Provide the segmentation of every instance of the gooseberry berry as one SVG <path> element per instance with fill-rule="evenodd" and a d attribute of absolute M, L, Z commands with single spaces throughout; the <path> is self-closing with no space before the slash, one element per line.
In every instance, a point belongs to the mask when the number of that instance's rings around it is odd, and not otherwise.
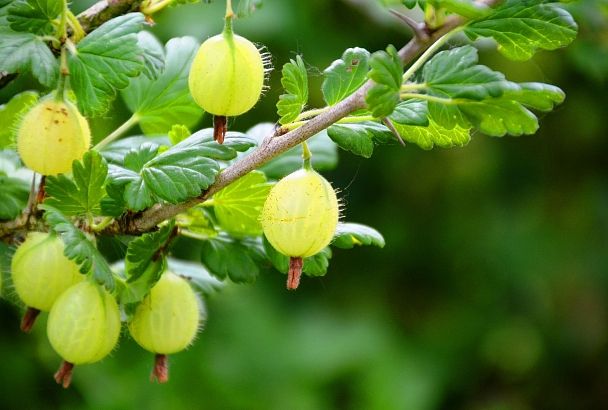
<path fill-rule="evenodd" d="M 302 266 L 302 259 L 316 254 L 330 243 L 334 235 L 339 220 L 339 204 L 334 190 L 326 179 L 309 167 L 305 167 L 283 178 L 271 189 L 263 208 L 261 217 L 264 234 L 272 246 L 279 252 L 290 257 L 290 267 L 288 275 L 287 288 L 294 289 L 298 287 Z"/>
<path fill-rule="evenodd" d="M 121 324 L 118 306 L 113 296 L 108 293 L 104 288 L 89 280 L 86 280 L 69 288 L 57 299 L 50 312 L 47 325 L 47 335 L 52 347 L 64 360 L 59 370 L 55 375 L 55 380 L 66 388 L 70 385 L 73 365 L 92 363 L 100 360 L 110 353 L 117 343 L 119 337 Z"/>
<path fill-rule="evenodd" d="M 91 137 L 90 130 L 86 118 L 81 115 L 75 105 L 67 100 L 59 99 L 51 94 L 30 109 L 23 118 L 20 124 L 17 135 L 17 149 L 24 164 L 29 168 L 43 175 L 53 175 L 71 171 L 73 161 L 81 159 L 84 154 L 89 148 Z"/>
<path fill-rule="evenodd" d="M 36 317 L 40 311 L 49 311 L 59 296 L 67 289 L 83 279 L 84 275 L 80 274 L 78 265 L 64 255 L 64 245 L 61 239 L 54 234 L 39 232 L 30 232 L 23 243 L 17 248 L 11 263 L 11 277 L 16 293 L 28 308 L 21 325 L 22 330 L 29 331 L 33 325 Z"/>
<path fill-rule="evenodd" d="M 152 288 L 150 292 L 138 306 L 128 326 L 130 333 L 137 343 L 145 349 L 156 354 L 155 366 L 151 378 L 157 380 L 161 383 L 168 381 L 168 372 L 166 355 L 176 353 L 186 348 L 193 340 L 199 327 L 200 313 L 199 303 L 196 295 L 186 280 L 170 272 L 165 272 L 159 281 Z"/>

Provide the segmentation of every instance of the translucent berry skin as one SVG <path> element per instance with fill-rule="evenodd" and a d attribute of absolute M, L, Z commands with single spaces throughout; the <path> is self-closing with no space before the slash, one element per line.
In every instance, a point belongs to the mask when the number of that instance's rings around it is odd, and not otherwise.
<path fill-rule="evenodd" d="M 130 334 L 140 346 L 151 352 L 159 354 L 172 354 L 182 350 L 192 343 L 198 330 L 200 317 L 200 310 L 198 300 L 196 295 L 186 280 L 170 272 L 166 272 L 138 306 L 129 325 Z"/>
<path fill-rule="evenodd" d="M 292 257 L 307 257 L 316 254 L 329 244 L 333 238 L 339 220 L 339 205 L 335 192 L 327 180 L 312 169 L 300 169 L 280 180 L 271 190 L 267 198 L 262 211 L 262 225 L 265 236 L 273 247 L 282 254 Z"/>
<path fill-rule="evenodd" d="M 250 110 L 256 103 L 260 97 L 264 81 L 264 65 L 260 53 L 254 44 L 241 36 L 225 33 L 210 38 L 201 45 L 193 61 L 189 75 L 189 86 L 191 94 L 198 105 L 211 114 L 219 116 L 237 116 Z"/>
<path fill-rule="evenodd" d="M 97 362 L 110 353 L 116 345 L 119 338 L 121 323 L 119 309 L 115 300 L 105 289 L 90 281 L 86 280 L 66 290 L 58 299 L 53 306 L 50 312 L 47 325 L 47 336 L 54 350 L 66 361 L 74 365 Z"/>
<path fill-rule="evenodd" d="M 70 101 L 58 101 L 54 98 L 47 98 L 42 100 L 27 113 L 22 120 L 17 136 L 17 146 L 21 159 L 28 168 L 43 175 L 53 175 L 71 171 L 73 160 L 80 160 L 84 154 L 89 148 L 91 140 L 90 130 L 87 121 L 78 111 L 76 107 Z"/>
<path fill-rule="evenodd" d="M 11 275 L 15 290 L 20 299 L 28 306 L 43 311 L 49 311 L 59 296 L 67 289 L 83 280 L 85 275 L 80 274 L 78 265 L 64 255 L 64 245 L 59 237 L 48 233 L 36 232 L 30 232 L 24 242 L 19 246 L 14 255 L 11 264 Z"/>

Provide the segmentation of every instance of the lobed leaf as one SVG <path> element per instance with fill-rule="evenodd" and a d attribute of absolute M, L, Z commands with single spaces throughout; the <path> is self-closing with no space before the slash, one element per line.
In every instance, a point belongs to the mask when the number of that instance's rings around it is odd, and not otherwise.
<path fill-rule="evenodd" d="M 229 278 L 232 282 L 239 283 L 254 283 L 259 273 L 259 265 L 264 259 L 262 247 L 258 238 L 251 238 L 237 239 L 224 234 L 202 242 L 201 255 L 202 262 L 207 268 L 212 275 L 222 280 Z"/>
<path fill-rule="evenodd" d="M 394 123 L 395 128 L 404 140 L 416 144 L 423 149 L 429 150 L 436 146 L 447 148 L 457 146 L 461 147 L 467 144 L 470 140 L 470 130 L 467 128 L 463 128 L 457 125 L 450 129 L 444 128 L 432 119 L 430 119 L 428 126 L 413 126 Z"/>
<path fill-rule="evenodd" d="M 492 37 L 498 44 L 498 51 L 507 57 L 514 60 L 529 60 L 539 49 L 546 50 L 554 50 L 567 45 L 575 39 L 577 32 L 577 25 L 569 13 L 555 4 L 536 0 L 506 0 L 485 17 L 472 22 L 466 27 L 465 32 L 473 41 L 479 37 Z"/>
<path fill-rule="evenodd" d="M 308 101 L 308 75 L 302 58 L 298 54 L 295 61 L 292 59 L 283 66 L 282 73 L 281 83 L 284 89 L 287 93 L 280 96 L 276 106 L 278 115 L 280 116 L 279 123 L 283 125 L 294 121 L 302 111 Z"/>
<path fill-rule="evenodd" d="M 366 102 L 369 109 L 375 117 L 382 118 L 390 115 L 393 111 L 399 102 L 399 95 L 403 70 L 403 64 L 394 46 L 389 45 L 386 51 L 379 51 L 373 54 L 370 59 L 369 64 L 371 68 L 367 76 L 376 83 L 373 86 L 366 94 Z"/>
<path fill-rule="evenodd" d="M 115 97 L 118 90 L 128 86 L 130 77 L 136 76 L 143 68 L 142 51 L 138 44 L 137 32 L 141 29 L 144 22 L 144 16 L 140 13 L 131 13 L 111 19 L 86 36 L 77 46 L 75 54 L 69 56 L 68 61 L 70 72 L 70 82 L 76 95 L 79 109 L 85 116 L 99 116 L 106 112 L 110 103 Z"/>
<path fill-rule="evenodd" d="M 7 19 L 12 30 L 20 32 L 29 32 L 39 36 L 48 35 L 53 35 L 56 29 L 54 23 L 63 10 L 63 0 L 19 0 L 14 2 L 8 7 L 7 14 Z"/>
<path fill-rule="evenodd" d="M 366 49 L 356 47 L 347 49 L 343 54 L 341 59 L 336 60 L 327 68 L 323 71 L 324 79 L 322 86 L 322 90 L 325 101 L 329 106 L 333 105 L 341 101 L 359 88 L 367 79 L 367 75 L 369 68 L 369 62 L 370 54 Z"/>
<path fill-rule="evenodd" d="M 158 155 L 159 145 L 145 142 L 139 149 L 133 149 L 124 156 L 124 166 L 110 165 L 109 170 L 113 195 L 117 198 L 110 205 L 111 210 L 120 205 L 121 198 L 129 210 L 140 211 L 161 200 L 173 203 L 177 203 L 198 195 L 214 182 L 220 168 L 219 160 L 229 160 L 235 158 L 238 151 L 244 151 L 255 145 L 255 141 L 242 133 L 228 132 L 224 144 L 219 144 L 213 140 L 213 132 L 210 128 L 198 132 Z"/>
<path fill-rule="evenodd" d="M 189 128 L 194 127 L 203 115 L 201 108 L 195 103 L 190 94 L 188 86 L 188 76 L 191 63 L 199 47 L 197 40 L 191 37 L 172 38 L 165 46 L 163 69 L 155 71 L 151 76 L 141 75 L 131 80 L 130 84 L 121 94 L 128 108 L 139 120 L 139 125 L 145 134 L 166 134 L 174 124 L 182 124 Z"/>
<path fill-rule="evenodd" d="M 72 167 L 72 179 L 63 174 L 47 177 L 45 186 L 48 196 L 45 200 L 45 203 L 52 206 L 67 216 L 84 215 L 99 215 L 101 211 L 100 203 L 105 194 L 104 186 L 108 172 L 108 165 L 100 154 L 96 151 L 91 150 L 85 153 L 81 161 L 74 161 Z"/>
<path fill-rule="evenodd" d="M 382 235 L 375 229 L 365 225 L 353 223 L 339 223 L 331 245 L 343 249 L 350 249 L 357 245 L 373 245 L 382 248 L 385 246 L 385 241 Z"/>
<path fill-rule="evenodd" d="M 262 228 L 260 218 L 261 212 L 267 196 L 273 184 L 267 182 L 265 174 L 259 171 L 252 171 L 221 190 L 214 195 L 212 201 L 215 215 L 219 224 L 225 231 L 234 236 L 238 237 L 248 235 L 256 236 L 262 234 Z"/>
<path fill-rule="evenodd" d="M 369 159 L 373 153 L 374 148 L 376 144 L 385 144 L 393 141 L 395 137 L 389 129 L 383 125 L 376 122 L 364 122 L 348 124 L 335 124 L 328 128 L 327 132 L 329 136 L 339 147 L 356 155 L 362 156 Z"/>
<path fill-rule="evenodd" d="M 47 87 L 52 87 L 55 83 L 57 79 L 59 66 L 55 57 L 47 45 L 38 37 L 31 33 L 15 32 L 5 28 L 0 28 L 0 70 L 9 73 L 20 73 L 31 72 L 34 77 L 43 85 Z"/>
<path fill-rule="evenodd" d="M 104 285 L 108 291 L 112 292 L 115 287 L 115 282 L 110 267 L 105 259 L 90 240 L 86 237 L 84 233 L 74 226 L 70 220 L 57 209 L 47 204 L 44 204 L 39 207 L 45 211 L 44 219 L 61 238 L 65 245 L 64 252 L 65 256 L 75 261 L 80 267 L 80 273 L 85 274 L 92 273 L 95 280 L 100 284 Z"/>
<path fill-rule="evenodd" d="M 427 87 L 428 94 L 441 97 L 460 98 L 479 100 L 501 96 L 505 91 L 517 89 L 517 85 L 506 80 L 505 76 L 501 73 L 494 71 L 484 65 L 477 65 L 478 59 L 477 49 L 471 46 L 464 46 L 437 53 L 424 67 L 422 73 L 422 78 Z"/>

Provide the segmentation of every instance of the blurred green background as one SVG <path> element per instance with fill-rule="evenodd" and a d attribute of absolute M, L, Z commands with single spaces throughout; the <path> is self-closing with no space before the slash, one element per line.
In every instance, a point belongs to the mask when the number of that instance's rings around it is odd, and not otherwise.
<path fill-rule="evenodd" d="M 531 62 L 513 63 L 498 55 L 491 44 L 482 43 L 482 63 L 504 72 L 515 81 L 543 81 L 561 86 L 567 94 L 566 103 L 542 118 L 540 131 L 535 136 L 491 138 L 476 134 L 466 148 L 424 151 L 412 145 L 379 147 L 369 161 L 341 152 L 339 169 L 326 175 L 341 192 L 346 205 L 345 220 L 372 225 L 385 235 L 387 247 L 335 251 L 327 277 L 305 278 L 298 292 L 285 292 L 282 274 L 263 274 L 254 286 L 231 286 L 207 300 L 209 319 L 194 346 L 171 358 L 171 381 L 166 385 L 152 385 L 148 380 L 153 358 L 125 336 L 117 350 L 100 364 L 78 367 L 70 390 L 59 389 L 51 377 L 60 362 L 45 338 L 45 317 L 30 336 L 18 332 L 20 312 L 6 302 L 0 303 L 0 407 L 8 409 L 60 408 L 133 409 L 608 409 L 608 225 L 608 4 L 604 1 L 585 0 L 568 4 L 580 25 L 579 39 L 566 50 L 539 53 Z M 236 22 L 236 31 L 269 48 L 274 62 L 270 91 L 250 113 L 237 119 L 231 127 L 242 131 L 259 122 L 276 120 L 274 105 L 280 93 L 280 67 L 299 52 L 311 69 L 311 106 L 321 106 L 321 72 L 348 47 L 359 46 L 372 51 L 406 43 L 410 34 L 374 0 L 266 1 L 252 17 Z M 161 12 L 152 31 L 164 41 L 175 36 L 192 35 L 201 40 L 222 30 L 223 1 L 186 5 Z M 128 117 L 119 102 L 114 113 L 92 123 L 98 140 Z M 73 1 L 75 11 L 84 10 L 93 1 Z M 0 104 L 15 89 L 24 78 L 0 94 Z"/>

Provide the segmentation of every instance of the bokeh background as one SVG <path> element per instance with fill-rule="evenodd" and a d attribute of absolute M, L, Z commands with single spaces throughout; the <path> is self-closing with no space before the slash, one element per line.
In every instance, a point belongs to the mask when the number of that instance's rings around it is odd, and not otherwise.
<path fill-rule="evenodd" d="M 585 0 L 567 5 L 580 23 L 579 39 L 566 50 L 540 53 L 530 62 L 514 63 L 498 55 L 491 44 L 482 43 L 481 62 L 503 71 L 514 81 L 543 81 L 561 86 L 568 96 L 565 103 L 541 119 L 541 130 L 534 136 L 494 138 L 476 134 L 466 148 L 424 151 L 412 145 L 379 147 L 368 161 L 341 151 L 339 169 L 325 175 L 343 192 L 346 220 L 372 225 L 385 235 L 387 247 L 335 251 L 328 275 L 322 278 L 305 278 L 298 292 L 284 291 L 284 276 L 275 272 L 262 275 L 254 286 L 232 285 L 206 300 L 210 319 L 193 347 L 171 358 L 171 382 L 158 386 L 147 381 L 153 358 L 124 336 L 119 349 L 102 363 L 78 368 L 71 389 L 63 391 L 51 378 L 60 361 L 46 341 L 44 317 L 30 336 L 18 332 L 19 310 L 0 301 L 0 408 L 183 409 L 608 409 L 608 112 L 608 2 Z M 232 125 L 242 131 L 259 122 L 276 120 L 274 105 L 280 93 L 280 67 L 298 52 L 309 66 L 311 106 L 321 106 L 321 72 L 348 47 L 359 46 L 375 52 L 390 43 L 401 46 L 411 34 L 373 0 L 264 0 L 263 7 L 251 17 L 236 22 L 236 30 L 271 51 L 275 67 L 270 80 L 271 89 L 254 109 Z M 157 25 L 151 29 L 163 42 L 174 36 L 191 35 L 201 40 L 222 30 L 223 1 L 170 8 L 156 16 Z M 93 123 L 98 140 L 129 116 L 119 101 L 113 113 Z M 79 12 L 94 2 L 74 0 L 73 7 Z M 0 104 L 12 93 L 10 86 L 0 94 Z"/>

